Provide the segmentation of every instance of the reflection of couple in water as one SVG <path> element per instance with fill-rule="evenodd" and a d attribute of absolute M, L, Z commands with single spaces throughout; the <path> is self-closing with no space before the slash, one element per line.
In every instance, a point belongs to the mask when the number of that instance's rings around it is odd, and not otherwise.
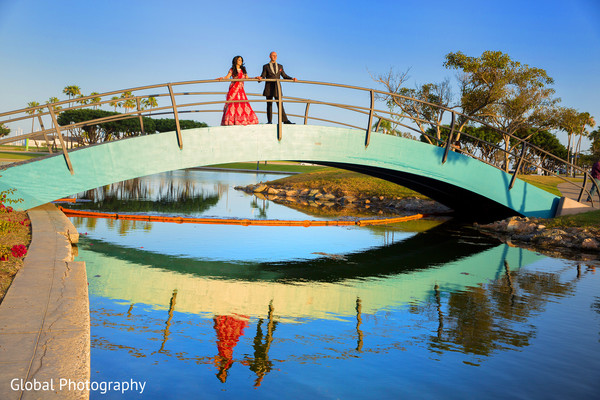
<path fill-rule="evenodd" d="M 235 81 L 230 84 L 226 99 L 233 102 L 225 104 L 221 125 L 243 125 L 258 124 L 258 119 L 249 102 L 244 89 L 244 81 Z M 264 65 L 261 75 L 254 78 L 257 79 L 278 79 L 282 78 L 297 81 L 297 79 L 289 76 L 285 73 L 282 65 L 277 63 L 277 52 L 270 52 L 270 62 Z M 273 102 L 268 100 L 279 100 L 279 94 L 277 82 L 266 82 L 263 94 L 267 99 L 267 124 L 272 123 L 272 106 Z M 232 61 L 232 66 L 227 75 L 217 79 L 247 79 L 248 75 L 241 56 L 235 56 Z M 288 124 L 293 124 L 288 119 L 282 106 L 280 111 L 282 115 L 282 122 Z"/>
<path fill-rule="evenodd" d="M 220 315 L 213 318 L 215 331 L 217 336 L 217 342 L 218 354 L 214 360 L 215 365 L 218 369 L 216 376 L 222 383 L 226 382 L 229 370 L 233 364 L 233 350 L 241 338 L 244 334 L 244 330 L 249 324 L 247 317 L 235 315 Z M 265 375 L 271 371 L 273 364 L 269 359 L 268 353 L 273 340 L 273 336 L 277 323 L 273 317 L 273 306 L 271 302 L 269 309 L 267 321 L 266 332 L 264 332 L 262 327 L 264 320 L 260 317 L 257 323 L 257 330 L 253 345 L 254 349 L 254 357 L 245 356 L 245 360 L 240 362 L 257 375 L 254 386 L 256 387 L 260 386 Z"/>

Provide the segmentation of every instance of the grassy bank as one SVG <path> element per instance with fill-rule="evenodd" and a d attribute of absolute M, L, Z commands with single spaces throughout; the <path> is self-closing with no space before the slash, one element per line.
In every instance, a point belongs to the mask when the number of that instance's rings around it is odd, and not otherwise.
<path fill-rule="evenodd" d="M 0 151 L 0 159 L 7 160 L 21 161 L 39 157 L 45 155 L 43 154 L 33 154 L 16 152 L 12 152 Z"/>
<path fill-rule="evenodd" d="M 426 198 L 425 196 L 404 187 L 391 183 L 387 181 L 357 173 L 334 168 L 318 167 L 315 171 L 271 181 L 272 184 L 297 188 L 323 188 L 331 192 L 341 192 L 354 195 L 359 195 L 394 197 L 401 197 L 414 196 L 420 198 Z M 562 196 L 557 185 L 566 182 L 562 179 L 554 176 L 522 175 L 517 176 L 524 181 L 555 195 Z M 581 178 L 568 178 L 577 181 L 581 181 Z"/>
<path fill-rule="evenodd" d="M 375 178 L 358 173 L 334 168 L 323 168 L 316 171 L 288 177 L 269 182 L 274 185 L 278 185 L 295 188 L 323 189 L 332 193 L 359 196 L 409 197 L 426 198 L 427 197 L 404 187 L 381 179 Z"/>
<path fill-rule="evenodd" d="M 544 224 L 548 227 L 553 228 L 562 228 L 575 227 L 586 228 L 596 230 L 600 230 L 600 210 L 599 210 L 573 215 L 559 217 L 546 220 L 548 221 Z"/>
<path fill-rule="evenodd" d="M 562 196 L 561 192 L 558 190 L 557 186 L 562 183 L 565 183 L 565 180 L 555 176 L 526 175 L 518 175 L 518 178 L 522 180 L 548 192 L 558 196 Z M 575 182 L 580 182 L 583 180 L 580 178 L 566 178 Z"/>
<path fill-rule="evenodd" d="M 296 188 L 324 189 L 333 193 L 343 193 L 358 196 L 410 197 L 425 198 L 425 196 L 404 187 L 379 179 L 348 171 L 331 168 L 324 168 L 317 171 L 288 177 L 272 181 L 270 184 Z M 561 228 L 569 227 L 600 228 L 600 211 L 591 211 L 591 212 L 570 216 L 565 216 L 547 220 L 546 226 Z M 522 175 L 518 178 L 560 197 L 562 195 L 557 186 L 565 181 L 560 178 L 552 176 Z M 574 179 L 580 181 L 580 177 Z"/>

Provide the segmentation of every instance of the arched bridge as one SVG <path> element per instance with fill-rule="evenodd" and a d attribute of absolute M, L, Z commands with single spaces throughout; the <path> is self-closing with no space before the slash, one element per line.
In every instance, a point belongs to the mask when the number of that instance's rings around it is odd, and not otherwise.
<path fill-rule="evenodd" d="M 394 95 L 373 90 L 339 85 L 328 85 L 368 93 L 368 106 L 335 103 L 299 98 L 281 98 L 291 110 L 298 102 L 305 107 L 304 115 L 292 112 L 287 115 L 304 117 L 304 125 L 275 125 L 223 126 L 188 129 L 180 129 L 179 116 L 185 112 L 221 112 L 197 108 L 225 102 L 223 92 L 174 92 L 174 86 L 211 83 L 215 81 L 198 81 L 144 87 L 125 91 L 138 105 L 137 110 L 62 126 L 57 123 L 57 103 L 0 114 L 0 123 L 12 123 L 30 118 L 38 118 L 40 130 L 17 138 L 0 140 L 0 144 L 17 139 L 56 136 L 61 142 L 62 152 L 30 161 L 11 165 L 0 170 L 0 190 L 17 189 L 11 196 L 24 199 L 17 207 L 27 209 L 62 197 L 116 182 L 165 171 L 231 162 L 265 160 L 287 160 L 311 162 L 360 172 L 403 185 L 440 202 L 461 213 L 498 218 L 510 215 L 522 215 L 548 218 L 555 216 L 560 201 L 558 197 L 515 178 L 515 174 L 523 166 L 526 143 L 521 151 L 510 155 L 515 172 L 510 174 L 482 160 L 476 153 L 467 154 L 465 150 L 450 151 L 453 143 L 455 112 L 448 109 L 452 123 L 444 125 L 448 131 L 445 138 L 430 137 L 432 144 L 378 131 L 380 122 L 388 120 L 409 129 L 415 129 L 400 121 L 411 117 L 377 109 L 375 103 L 377 94 Z M 69 151 L 63 137 L 67 131 L 76 132 L 85 143 L 86 126 L 97 125 L 125 118 L 139 119 L 140 135 L 75 148 Z M 365 128 L 344 123 L 334 126 L 333 121 L 309 114 L 309 105 L 340 109 L 361 115 L 366 121 Z M 168 112 L 175 116 L 176 130 L 169 132 L 143 134 L 143 117 Z M 176 102 L 176 96 L 219 95 L 219 100 L 185 103 Z M 140 99 L 165 97 L 170 102 L 164 106 L 157 105 L 145 110 L 140 107 Z M 162 94 L 131 94 L 161 87 L 168 90 Z M 69 101 L 63 101 L 64 109 L 82 109 L 91 105 L 67 106 Z M 50 119 L 49 128 L 45 129 L 42 117 Z M 101 94 L 100 99 L 124 91 Z M 103 100 L 94 106 L 108 104 L 111 100 Z M 303 84 L 325 85 L 316 81 Z M 322 125 L 308 124 L 311 119 Z M 265 100 L 253 100 L 250 92 L 251 103 Z M 428 135 L 423 129 L 416 131 Z"/>

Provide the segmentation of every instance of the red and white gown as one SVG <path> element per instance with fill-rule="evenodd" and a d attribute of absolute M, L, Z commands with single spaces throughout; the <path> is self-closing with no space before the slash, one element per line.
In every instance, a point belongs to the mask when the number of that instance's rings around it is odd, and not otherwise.
<path fill-rule="evenodd" d="M 233 103 L 226 103 L 223 112 L 221 125 L 243 125 L 258 124 L 258 119 L 248 102 L 237 102 Z M 244 82 L 240 81 L 230 83 L 226 100 L 248 100 L 247 96 L 244 89 Z M 236 78 L 237 79 L 243 79 L 243 73 L 240 69 Z"/>

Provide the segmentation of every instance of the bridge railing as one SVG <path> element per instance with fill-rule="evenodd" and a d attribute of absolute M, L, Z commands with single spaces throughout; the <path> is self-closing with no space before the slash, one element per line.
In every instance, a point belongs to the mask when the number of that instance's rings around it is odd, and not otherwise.
<path fill-rule="evenodd" d="M 351 90 L 352 96 L 343 96 L 346 101 L 339 103 L 339 93 L 334 101 L 327 100 L 321 93 L 321 98 L 310 98 L 282 96 L 274 100 L 266 100 L 261 94 L 248 92 L 249 103 L 277 103 L 279 111 L 283 105 L 297 104 L 304 107 L 304 113 L 286 113 L 290 116 L 302 118 L 304 124 L 315 123 L 348 127 L 363 131 L 365 136 L 364 145 L 369 146 L 372 132 L 381 131 L 384 123 L 416 133 L 421 140 L 445 149 L 440 162 L 445 164 L 451 151 L 460 152 L 495 167 L 513 173 L 507 189 L 512 189 L 518 172 L 534 170 L 556 176 L 579 191 L 578 201 L 585 194 L 590 194 L 585 185 L 589 182 L 598 186 L 587 171 L 554 155 L 516 136 L 500 130 L 482 121 L 447 107 L 394 93 L 356 86 L 314 81 L 299 81 L 294 84 L 310 88 L 316 88 Z M 79 146 L 93 144 L 83 128 L 126 119 L 136 119 L 139 123 L 139 131 L 126 134 L 104 137 L 102 141 L 117 140 L 144 133 L 144 117 L 173 115 L 178 145 L 182 149 L 184 144 L 181 133 L 180 116 L 190 113 L 222 113 L 225 104 L 245 101 L 225 101 L 226 91 L 199 90 L 210 85 L 241 81 L 248 82 L 276 82 L 280 94 L 282 82 L 291 85 L 291 81 L 267 79 L 234 79 L 228 80 L 210 79 L 151 85 L 91 95 L 8 112 L 0 113 L 0 124 L 10 125 L 31 121 L 32 132 L 7 138 L 0 138 L 0 146 L 28 139 L 44 140 L 50 152 L 58 146 L 71 173 L 75 174 L 69 156 L 69 144 L 73 148 L 76 141 Z M 60 126 L 57 115 L 65 111 L 115 106 L 124 104 L 126 112 Z M 423 113 L 408 114 L 381 108 L 378 100 L 406 102 L 429 111 L 437 118 L 426 118 Z M 504 147 L 475 136 L 457 127 L 459 118 L 462 126 L 480 126 L 502 135 Z M 317 109 L 348 111 L 359 118 L 332 119 L 335 114 L 329 111 L 323 116 L 319 116 L 313 111 Z M 277 137 L 281 141 L 285 130 L 281 113 L 272 110 L 278 116 Z M 560 174 L 569 171 L 583 176 L 583 182 L 570 180 Z M 387 134 L 404 135 L 397 129 L 390 129 Z M 433 136 L 427 128 L 442 133 Z M 350 104 L 349 99 L 358 99 L 358 104 Z M 259 114 L 266 113 L 254 107 L 254 111 Z M 35 130 L 36 121 L 39 128 Z"/>

